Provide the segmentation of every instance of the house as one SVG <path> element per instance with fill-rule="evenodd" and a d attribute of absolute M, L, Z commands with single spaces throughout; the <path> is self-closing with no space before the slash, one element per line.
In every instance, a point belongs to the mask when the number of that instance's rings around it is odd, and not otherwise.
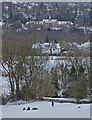
<path fill-rule="evenodd" d="M 56 55 L 61 54 L 61 47 L 59 43 L 46 43 L 40 44 L 36 43 L 38 44 L 33 44 L 32 48 L 35 49 L 40 49 L 41 48 L 42 49 L 42 53 L 45 54 Z"/>
<path fill-rule="evenodd" d="M 48 29 L 49 28 L 51 30 L 63 30 L 61 29 L 66 28 L 70 29 L 73 25 L 73 23 L 69 21 L 59 21 L 56 19 L 52 19 L 50 15 L 48 19 L 44 19 L 41 21 L 31 21 L 26 23 L 26 27 L 27 26 L 32 28 L 35 24 L 38 31 L 39 30 L 44 29 Z M 39 28 L 40 29 L 38 29 L 38 28 Z"/>
<path fill-rule="evenodd" d="M 59 43 L 53 43 L 51 47 L 51 53 L 53 54 L 57 54 L 57 55 L 61 53 L 61 48 Z"/>
<path fill-rule="evenodd" d="M 58 24 L 57 19 L 43 19 L 43 28 L 48 28 L 53 29 L 58 27 Z"/>
<path fill-rule="evenodd" d="M 42 46 L 42 53 L 49 54 L 51 53 L 51 48 L 50 50 L 51 46 L 51 43 L 43 43 Z"/>

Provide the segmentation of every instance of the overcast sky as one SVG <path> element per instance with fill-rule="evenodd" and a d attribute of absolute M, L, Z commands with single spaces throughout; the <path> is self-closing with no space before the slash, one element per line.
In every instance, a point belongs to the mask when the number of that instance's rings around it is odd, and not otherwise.
<path fill-rule="evenodd" d="M 14 1 L 23 2 L 21 1 L 26 2 L 28 2 L 26 1 L 31 2 L 92 2 L 92 0 L 0 0 L 2 2 L 10 2 Z"/>

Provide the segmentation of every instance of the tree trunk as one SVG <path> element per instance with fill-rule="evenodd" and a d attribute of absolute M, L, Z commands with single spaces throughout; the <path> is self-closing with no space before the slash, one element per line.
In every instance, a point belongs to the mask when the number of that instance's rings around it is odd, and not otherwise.
<path fill-rule="evenodd" d="M 10 77 L 9 81 L 10 79 L 11 91 L 11 98 L 14 102 L 15 98 L 14 92 L 15 90 L 14 86 L 14 82 L 13 79 L 12 81 Z"/>
<path fill-rule="evenodd" d="M 20 99 L 19 92 L 19 80 L 16 80 L 16 99 L 19 100 Z"/>

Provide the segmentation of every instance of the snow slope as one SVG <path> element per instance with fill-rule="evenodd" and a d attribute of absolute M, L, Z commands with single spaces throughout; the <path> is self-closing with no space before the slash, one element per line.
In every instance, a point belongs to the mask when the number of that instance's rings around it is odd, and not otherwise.
<path fill-rule="evenodd" d="M 90 105 L 88 104 L 83 104 L 79 105 L 70 103 L 55 103 L 55 106 L 53 107 L 51 106 L 51 102 L 43 101 L 36 101 L 38 102 L 33 102 L 25 104 L 19 105 L 8 105 L 10 104 L 4 105 L 2 107 L 2 117 L 5 118 L 90 118 Z M 30 111 L 24 110 L 23 112 L 23 108 L 26 107 L 31 107 L 31 110 Z M 33 107 L 38 107 L 38 110 L 33 111 L 32 108 Z M 80 108 L 77 107 L 80 106 Z"/>
<path fill-rule="evenodd" d="M 5 97 L 10 94 L 10 90 L 8 78 L 6 77 L 0 76 L 0 80 L 3 82 L 1 83 L 2 89 L 2 93 L 4 97 Z"/>

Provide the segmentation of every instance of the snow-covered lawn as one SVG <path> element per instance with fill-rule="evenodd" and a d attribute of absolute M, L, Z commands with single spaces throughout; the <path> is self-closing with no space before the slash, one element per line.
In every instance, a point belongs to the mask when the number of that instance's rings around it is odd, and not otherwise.
<path fill-rule="evenodd" d="M 55 105 L 56 106 L 52 107 L 51 102 L 43 101 L 38 101 L 36 102 L 32 102 L 24 104 L 18 105 L 8 105 L 10 104 L 4 105 L 2 107 L 2 117 L 5 118 L 90 118 L 90 104 L 81 104 L 81 105 L 69 103 L 55 103 Z M 31 109 L 31 110 L 28 111 L 26 110 L 23 111 L 24 106 L 25 108 L 30 107 Z M 32 111 L 32 107 L 36 107 L 39 109 L 37 110 L 33 110 Z M 77 107 L 80 106 L 80 108 Z"/>

